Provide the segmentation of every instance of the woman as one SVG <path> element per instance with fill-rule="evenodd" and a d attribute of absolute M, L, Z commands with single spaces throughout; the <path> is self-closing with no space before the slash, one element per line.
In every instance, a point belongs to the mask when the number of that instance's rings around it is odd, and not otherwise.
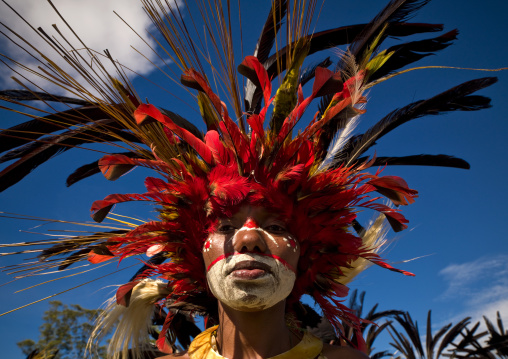
<path fill-rule="evenodd" d="M 73 175 L 72 183 L 99 170 L 112 181 L 139 165 L 154 170 L 158 177 L 147 177 L 145 194 L 114 194 L 92 204 L 92 218 L 101 223 L 115 204 L 130 201 L 152 201 L 157 207 L 157 219 L 141 224 L 128 224 L 126 229 L 52 241 L 57 245 L 41 254 L 44 260 L 64 253 L 60 269 L 84 259 L 94 263 L 146 254 L 146 265 L 132 280 L 118 289 L 115 301 L 99 323 L 96 332 L 117 325 L 110 347 L 111 356 L 126 355 L 131 345 L 135 355 L 142 355 L 154 312 L 165 318 L 156 345 L 167 354 L 177 349 L 178 316 L 203 315 L 208 329 L 194 340 L 185 356 L 193 358 L 221 355 L 228 358 L 271 357 L 286 353 L 284 357 L 365 357 L 351 348 L 327 346 L 299 329 L 300 298 L 305 294 L 314 299 L 335 329 L 342 345 L 350 345 L 367 352 L 360 330 L 362 321 L 341 302 L 348 292 L 347 284 L 368 262 L 409 275 L 384 263 L 377 254 L 380 222 L 365 230 L 356 220 L 356 213 L 366 207 L 381 213 L 396 232 L 405 229 L 407 221 L 398 210 L 378 202 L 381 195 L 397 206 L 411 204 L 417 195 L 401 178 L 366 172 L 371 166 L 419 162 L 422 158 L 367 158 L 362 156 L 382 136 L 409 119 L 456 109 L 479 109 L 488 107 L 488 99 L 467 95 L 494 82 L 494 78 L 465 84 L 427 101 L 420 101 L 391 113 L 363 135 L 350 136 L 359 116 L 365 112 L 364 91 L 389 78 L 395 71 L 416 60 L 414 46 L 421 52 L 434 51 L 410 42 L 389 51 L 380 51 L 381 42 L 389 36 L 400 37 L 437 30 L 440 26 L 406 23 L 407 18 L 427 1 L 393 0 L 368 24 L 351 26 L 310 34 L 314 2 L 301 2 L 301 8 L 292 8 L 288 1 L 274 1 L 253 56 L 246 56 L 237 68 L 246 79 L 245 98 L 240 97 L 234 57 L 230 8 L 215 0 L 213 12 L 206 8 L 200 12 L 208 32 L 219 31 L 213 38 L 218 63 L 206 74 L 196 71 L 209 54 L 205 39 L 192 37 L 179 8 L 163 8 L 162 2 L 146 1 L 147 11 L 174 54 L 173 60 L 182 68 L 181 84 L 198 92 L 195 96 L 207 130 L 205 134 L 177 114 L 157 108 L 136 93 L 122 71 L 116 77 L 108 73 L 95 52 L 85 47 L 65 49 L 66 41 L 46 38 L 83 77 L 71 80 L 65 71 L 38 50 L 30 50 L 48 68 L 37 73 L 51 83 L 56 82 L 81 99 L 72 99 L 45 94 L 44 98 L 83 106 L 42 118 L 52 131 L 72 129 L 46 141 L 33 152 L 44 160 L 62 149 L 88 141 L 122 141 L 132 152 L 104 156 L 96 166 L 82 168 Z M 305 56 L 330 47 L 350 43 L 349 50 L 337 60 L 336 71 L 327 70 L 328 61 L 303 72 Z M 424 156 L 424 163 L 464 167 L 464 163 L 442 156 Z M 212 91 L 210 77 L 220 82 L 217 88 L 226 92 L 233 109 L 231 117 L 224 102 Z M 319 111 L 302 126 L 299 122 L 312 101 L 320 99 Z M 432 49 L 448 47 L 451 34 L 431 40 Z M 32 146 L 25 146 L 16 156 L 33 159 Z M 344 323 L 356 330 L 354 337 L 347 337 L 341 330 Z M 6 175 L 26 168 L 15 163 L 2 173 Z M 284 21 L 288 24 L 282 47 L 278 35 Z M 310 79 L 314 79 L 311 90 L 302 88 Z M 276 92 L 271 89 L 276 79 L 280 82 Z M 19 179 L 14 175 L 7 186 Z M 38 92 L 31 99 L 42 99 Z"/>
<path fill-rule="evenodd" d="M 286 229 L 287 224 L 276 215 L 261 207 L 244 206 L 230 218 L 219 219 L 216 230 L 208 238 L 204 245 L 203 257 L 207 271 L 207 279 L 210 290 L 218 300 L 219 325 L 210 328 L 196 338 L 187 352 L 161 357 L 166 358 L 178 357 L 183 358 L 275 358 L 366 358 L 366 355 L 355 349 L 324 344 L 317 338 L 309 334 L 287 326 L 286 315 L 286 299 L 293 289 L 300 255 L 300 247 L 295 239 Z"/>

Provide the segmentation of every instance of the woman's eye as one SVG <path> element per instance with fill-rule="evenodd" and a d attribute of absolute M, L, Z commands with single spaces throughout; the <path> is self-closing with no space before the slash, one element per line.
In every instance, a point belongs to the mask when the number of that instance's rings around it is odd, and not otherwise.
<path fill-rule="evenodd" d="M 273 224 L 266 227 L 265 228 L 267 231 L 276 233 L 285 232 L 286 230 L 285 228 L 279 225 L 277 225 Z"/>
<path fill-rule="evenodd" d="M 235 227 L 231 225 L 227 224 L 223 224 L 225 225 L 220 225 L 217 230 L 220 233 L 229 233 L 235 230 Z"/>

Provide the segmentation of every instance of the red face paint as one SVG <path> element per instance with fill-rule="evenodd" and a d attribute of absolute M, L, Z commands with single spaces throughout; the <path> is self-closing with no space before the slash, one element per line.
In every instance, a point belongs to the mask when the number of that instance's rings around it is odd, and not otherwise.
<path fill-rule="evenodd" d="M 243 226 L 249 228 L 258 228 L 259 226 L 252 218 L 248 218 L 244 224 Z"/>

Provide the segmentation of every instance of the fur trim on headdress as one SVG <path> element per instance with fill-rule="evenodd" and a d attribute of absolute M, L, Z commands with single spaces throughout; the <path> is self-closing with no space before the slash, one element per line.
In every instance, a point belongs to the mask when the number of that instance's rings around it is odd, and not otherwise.
<path fill-rule="evenodd" d="M 129 352 L 134 358 L 141 357 L 141 353 L 151 349 L 149 334 L 152 326 L 152 318 L 156 309 L 155 304 L 166 297 L 169 293 L 167 284 L 159 280 L 144 279 L 133 288 L 128 306 L 121 305 L 117 303 L 116 296 L 107 301 L 106 308 L 97 319 L 95 327 L 88 341 L 87 350 L 93 355 L 94 343 L 97 342 L 114 328 L 114 332 L 109 342 L 108 349 L 108 356 L 114 359 L 125 358 L 129 358 Z"/>

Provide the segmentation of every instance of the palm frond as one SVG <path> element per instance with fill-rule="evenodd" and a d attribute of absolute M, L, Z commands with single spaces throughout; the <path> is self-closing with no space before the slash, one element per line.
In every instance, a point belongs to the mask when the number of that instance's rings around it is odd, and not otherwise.
<path fill-rule="evenodd" d="M 447 348 L 460 334 L 464 329 L 470 322 L 470 317 L 466 317 L 456 324 L 450 329 L 449 329 L 443 337 L 443 338 L 436 353 L 436 357 L 439 358 L 445 348 Z"/>

